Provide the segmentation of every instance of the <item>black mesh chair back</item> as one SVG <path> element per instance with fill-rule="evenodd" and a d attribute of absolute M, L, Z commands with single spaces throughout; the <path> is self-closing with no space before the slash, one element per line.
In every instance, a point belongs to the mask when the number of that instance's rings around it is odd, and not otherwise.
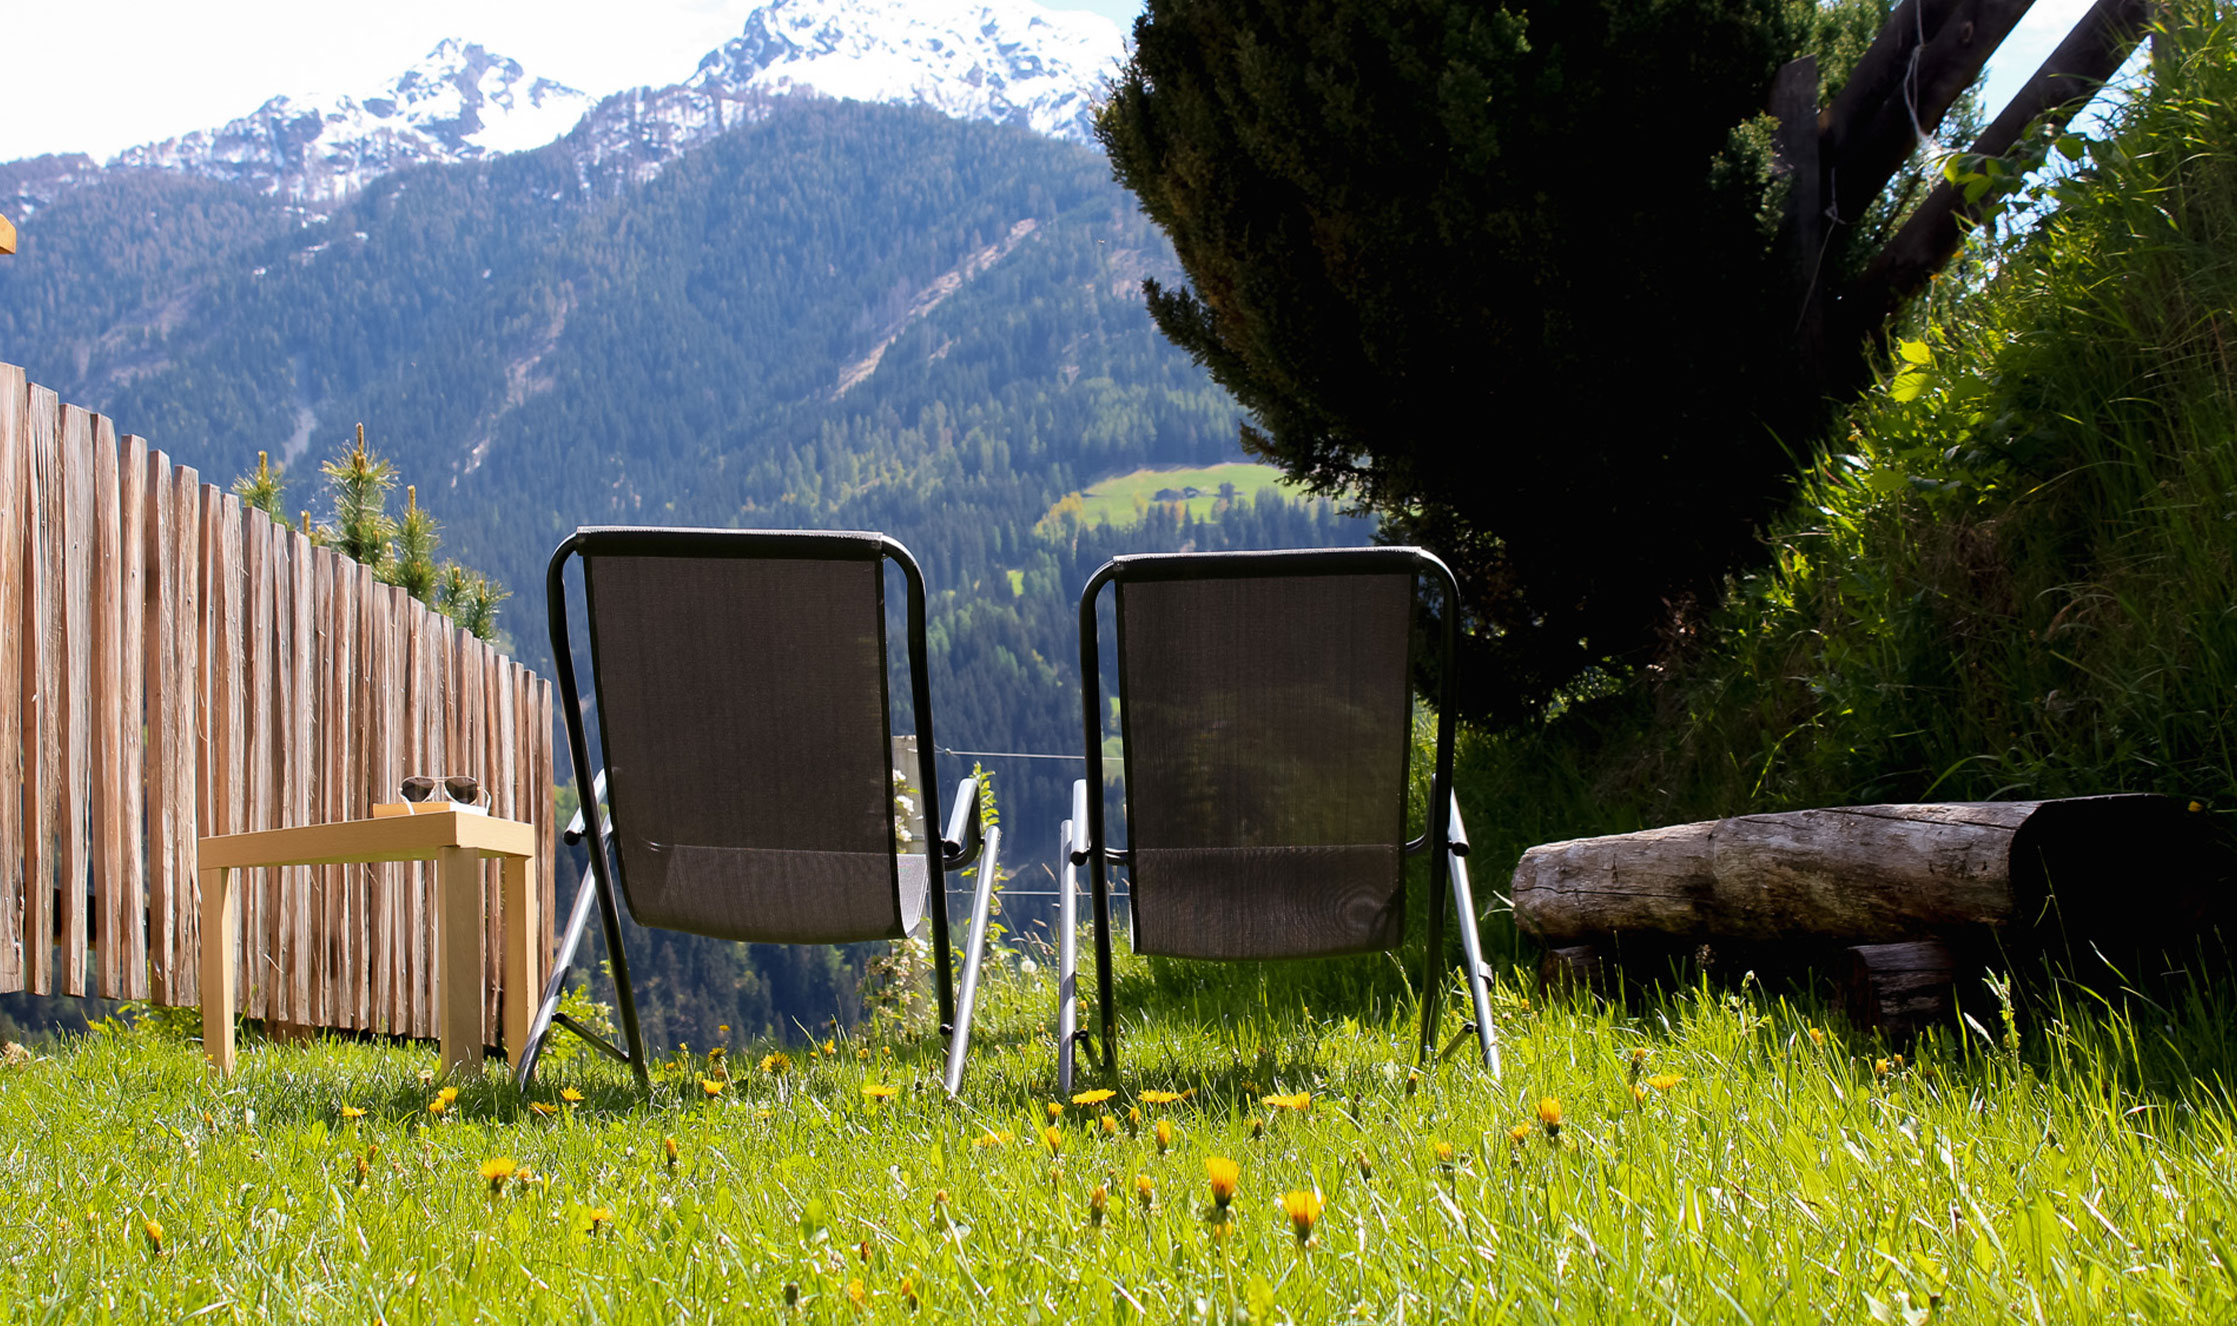
<path fill-rule="evenodd" d="M 1312 958 L 1395 948 L 1404 932 L 1405 805 L 1411 700 L 1409 640 L 1415 578 L 1411 561 L 1393 557 L 1331 574 L 1264 574 L 1272 563 L 1213 559 L 1134 560 L 1116 589 L 1117 650 L 1135 949 L 1150 955 L 1219 959 Z"/>
<path fill-rule="evenodd" d="M 1422 548 L 1144 555 L 1115 558 L 1088 580 L 1079 604 L 1085 777 L 1075 784 L 1058 883 L 1058 1092 L 1071 1091 L 1077 1028 L 1078 869 L 1088 867 L 1104 1069 L 1116 1074 L 1118 1026 L 1114 996 L 1109 867 L 1128 869 L 1135 951 L 1152 956 L 1231 960 L 1309 958 L 1395 950 L 1406 936 L 1405 856 L 1427 850 L 1431 891 L 1423 953 L 1421 1061 L 1434 1053 L 1443 981 L 1443 892 L 1451 887 L 1479 1043 L 1487 1070 L 1498 1069 L 1475 907 L 1465 867 L 1467 845 L 1452 792 L 1458 590 L 1448 567 Z M 1445 606 L 1434 649 L 1440 688 L 1425 830 L 1409 840 L 1405 821 L 1412 743 L 1413 613 L 1419 588 L 1431 589 Z M 1113 586 L 1127 842 L 1114 844 L 1104 822 L 1104 719 L 1096 605 L 1103 587 Z"/>
<path fill-rule="evenodd" d="M 733 557 L 583 550 L 582 567 L 619 885 L 640 924 L 735 940 L 818 944 L 901 937 L 924 912 L 927 872 L 919 864 L 904 895 L 896 862 L 880 544 L 868 538 L 809 557 Z"/>

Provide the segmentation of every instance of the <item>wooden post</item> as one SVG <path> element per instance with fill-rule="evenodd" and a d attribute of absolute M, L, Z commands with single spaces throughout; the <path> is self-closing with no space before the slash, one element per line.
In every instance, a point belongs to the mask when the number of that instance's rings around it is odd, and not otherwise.
<path fill-rule="evenodd" d="M 527 1047 L 530 1026 L 541 995 L 542 981 L 540 942 L 543 931 L 540 887 L 533 857 L 503 858 L 501 868 L 503 896 L 502 902 L 505 943 L 503 1003 L 504 1045 L 516 1068 Z"/>
<path fill-rule="evenodd" d="M 230 1076 L 235 1066 L 235 1013 L 238 990 L 237 966 L 238 892 L 235 885 L 236 871 L 223 867 L 200 871 L 201 934 L 207 938 L 202 946 L 200 987 L 205 1056 L 218 1073 Z"/>
<path fill-rule="evenodd" d="M 482 1051 L 482 924 L 479 855 L 468 848 L 443 848 L 437 855 L 437 905 L 441 916 L 437 923 L 436 1002 L 441 1018 L 441 1054 L 444 1071 L 464 1073 L 479 1067 Z"/>

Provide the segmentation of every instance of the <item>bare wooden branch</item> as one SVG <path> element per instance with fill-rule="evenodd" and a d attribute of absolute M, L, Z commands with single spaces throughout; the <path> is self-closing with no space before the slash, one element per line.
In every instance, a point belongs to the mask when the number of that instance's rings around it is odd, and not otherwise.
<path fill-rule="evenodd" d="M 2125 61 L 2137 42 L 2151 11 L 2148 0 L 2099 0 L 1969 148 L 1979 156 L 2001 156 L 2012 149 L 2031 125 L 2046 118 L 2054 130 L 2063 128 Z M 1937 185 L 1869 266 L 1850 295 L 1851 317 L 1860 328 L 1876 329 L 1957 254 L 1968 231 L 1990 199 L 1967 206 L 1959 189 L 1945 181 Z"/>

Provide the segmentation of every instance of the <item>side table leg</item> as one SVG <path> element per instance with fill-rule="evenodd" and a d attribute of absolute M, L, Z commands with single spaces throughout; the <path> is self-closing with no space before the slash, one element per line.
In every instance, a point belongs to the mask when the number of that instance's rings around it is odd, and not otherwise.
<path fill-rule="evenodd" d="M 505 954 L 501 999 L 506 1050 L 516 1070 L 525 1051 L 542 986 L 538 939 L 542 932 L 539 894 L 533 858 L 509 857 L 502 859 L 501 874 Z"/>
<path fill-rule="evenodd" d="M 231 1074 L 235 1066 L 235 1018 L 237 1003 L 238 901 L 233 869 L 221 868 L 200 871 L 200 990 L 205 1056 L 221 1076 Z"/>
<path fill-rule="evenodd" d="M 445 1073 L 477 1070 L 482 1048 L 482 919 L 479 854 L 470 848 L 441 848 L 437 855 L 437 1000 L 442 1062 Z"/>

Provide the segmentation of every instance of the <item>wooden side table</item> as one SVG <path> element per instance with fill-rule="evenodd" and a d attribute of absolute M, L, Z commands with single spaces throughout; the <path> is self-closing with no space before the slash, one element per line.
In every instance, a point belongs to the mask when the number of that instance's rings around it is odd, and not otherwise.
<path fill-rule="evenodd" d="M 517 983 L 505 992 L 503 1016 L 506 1045 L 516 1059 L 525 1047 L 541 981 L 536 941 L 541 929 L 534 865 L 537 847 L 533 825 L 483 814 L 438 811 L 202 838 L 198 843 L 201 898 L 201 989 L 205 1055 L 222 1075 L 235 1066 L 239 900 L 233 872 L 245 868 L 434 860 L 437 864 L 436 987 L 442 1062 L 446 1072 L 478 1066 L 481 1054 L 482 934 L 478 864 L 483 858 L 500 858 L 505 956 Z"/>

